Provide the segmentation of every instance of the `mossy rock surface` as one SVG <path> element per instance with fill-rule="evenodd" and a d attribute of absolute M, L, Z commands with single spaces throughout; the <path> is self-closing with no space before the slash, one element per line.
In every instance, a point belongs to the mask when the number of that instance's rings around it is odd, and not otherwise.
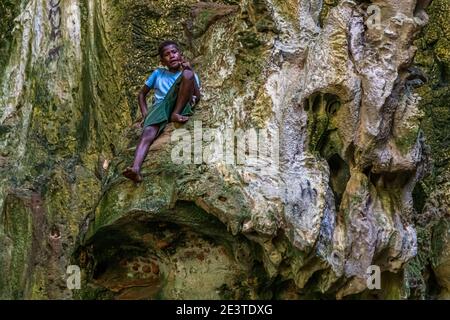
<path fill-rule="evenodd" d="M 39 1 L 1 1 L 0 44 L 0 269 L 0 299 L 333 299 L 415 299 L 448 297 L 448 276 L 449 122 L 450 28 L 448 24 L 449 2 L 434 0 L 428 10 L 430 21 L 425 27 L 414 18 L 415 1 L 379 1 L 384 6 L 381 30 L 365 29 L 367 1 L 295 1 L 231 0 L 215 1 L 173 0 Z M 137 95 L 146 78 L 159 66 L 158 44 L 164 39 L 176 40 L 202 80 L 203 99 L 186 125 L 169 125 L 151 148 L 142 170 L 144 181 L 138 186 L 122 176 L 123 169 L 131 163 L 141 131 Z M 171 138 L 180 128 L 189 138 L 191 160 L 198 156 L 197 147 L 211 148 L 215 140 L 203 141 L 192 133 L 198 124 L 215 132 L 220 142 L 229 128 L 269 135 L 259 144 L 268 147 L 273 137 L 278 159 L 260 157 L 253 162 L 174 163 L 172 151 L 181 144 Z M 365 287 L 367 266 L 381 265 L 383 290 L 373 292 Z M 68 265 L 79 265 L 82 272 L 82 290 L 69 290 L 66 282 Z M 417 67 L 426 73 L 422 76 L 409 67 Z M 415 90 L 424 77 L 429 81 Z M 414 56 L 413 42 L 419 49 Z M 240 151 L 232 149 L 232 158 Z"/>

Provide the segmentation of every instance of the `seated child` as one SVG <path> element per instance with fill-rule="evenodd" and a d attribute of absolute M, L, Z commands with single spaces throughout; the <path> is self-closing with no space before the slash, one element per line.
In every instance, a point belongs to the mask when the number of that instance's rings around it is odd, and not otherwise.
<path fill-rule="evenodd" d="M 143 116 L 143 132 L 136 150 L 133 166 L 125 168 L 123 175 L 137 183 L 143 180 L 140 171 L 144 160 L 148 152 L 149 147 L 162 131 L 169 121 L 184 123 L 190 118 L 187 116 L 192 114 L 192 107 L 198 103 L 200 99 L 200 82 L 198 77 L 191 67 L 189 63 L 184 59 L 177 43 L 172 41 L 164 41 L 159 47 L 159 53 L 161 64 L 167 68 L 157 68 L 147 79 L 139 94 L 138 99 L 141 112 Z M 155 90 L 153 107 L 148 111 L 147 108 L 146 97 L 151 89 Z"/>

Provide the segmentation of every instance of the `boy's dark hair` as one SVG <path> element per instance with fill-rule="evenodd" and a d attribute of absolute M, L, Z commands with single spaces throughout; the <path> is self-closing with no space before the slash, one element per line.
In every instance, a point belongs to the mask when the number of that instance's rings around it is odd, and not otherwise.
<path fill-rule="evenodd" d="M 165 40 L 167 41 L 163 41 L 159 46 L 158 51 L 160 58 L 162 58 L 164 48 L 170 45 L 174 45 L 180 51 L 178 43 L 174 41 L 170 40 Z"/>

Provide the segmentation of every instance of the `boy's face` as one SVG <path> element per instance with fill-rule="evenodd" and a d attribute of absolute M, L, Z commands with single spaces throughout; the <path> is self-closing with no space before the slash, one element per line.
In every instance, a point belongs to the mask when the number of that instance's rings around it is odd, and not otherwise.
<path fill-rule="evenodd" d="M 164 47 L 161 59 L 161 63 L 165 66 L 166 66 L 170 69 L 177 69 L 179 68 L 181 64 L 182 56 L 180 52 L 176 46 L 174 45 L 169 45 L 165 47 Z"/>

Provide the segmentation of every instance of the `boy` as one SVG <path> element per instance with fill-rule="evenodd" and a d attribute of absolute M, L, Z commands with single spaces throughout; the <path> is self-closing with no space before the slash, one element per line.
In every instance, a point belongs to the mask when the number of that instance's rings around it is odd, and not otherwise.
<path fill-rule="evenodd" d="M 187 122 L 189 118 L 185 115 L 192 115 L 192 106 L 196 105 L 200 99 L 200 83 L 197 75 L 195 74 L 190 65 L 183 57 L 177 43 L 172 41 L 164 41 L 159 47 L 159 53 L 161 64 L 167 68 L 157 68 L 147 79 L 139 94 L 138 99 L 141 112 L 143 116 L 143 132 L 136 150 L 134 161 L 132 167 L 128 167 L 123 171 L 123 175 L 128 178 L 137 183 L 143 180 L 140 173 L 141 167 L 150 146 L 169 121 L 183 123 Z M 151 89 L 155 89 L 154 102 L 149 112 L 147 110 L 146 97 Z"/>

